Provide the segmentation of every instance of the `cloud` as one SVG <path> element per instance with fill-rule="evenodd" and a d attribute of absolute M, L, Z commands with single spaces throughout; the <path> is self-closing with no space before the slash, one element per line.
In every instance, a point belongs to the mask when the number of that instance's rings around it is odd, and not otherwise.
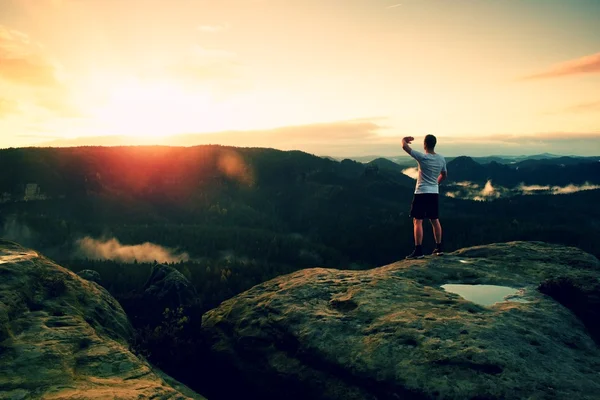
<path fill-rule="evenodd" d="M 592 101 L 590 102 L 581 103 L 560 109 L 553 110 L 539 113 L 540 115 L 544 115 L 548 116 L 566 114 L 580 114 L 585 113 L 600 112 L 600 101 Z"/>
<path fill-rule="evenodd" d="M 493 186 L 491 180 L 488 180 L 485 185 L 484 187 L 481 191 L 481 196 L 482 196 L 486 198 L 496 198 L 500 196 L 500 194 Z"/>
<path fill-rule="evenodd" d="M 488 180 L 482 189 L 479 184 L 467 181 L 452 183 L 448 185 L 452 190 L 445 193 L 445 196 L 453 198 L 468 199 L 478 201 L 487 201 L 496 199 L 507 196 L 509 193 L 508 189 L 498 186 L 494 186 L 491 180 Z"/>
<path fill-rule="evenodd" d="M 391 9 L 396 8 L 402 5 L 402 3 L 397 3 L 399 4 L 394 4 L 386 7 L 387 9 Z"/>
<path fill-rule="evenodd" d="M 167 72 L 182 80 L 187 86 L 192 85 L 208 85 L 214 88 L 228 91 L 235 90 L 247 86 L 247 80 L 244 76 L 243 71 L 243 65 L 240 61 L 236 53 L 221 49 L 211 49 L 200 46 L 194 46 L 184 58 L 177 62 L 167 67 Z"/>
<path fill-rule="evenodd" d="M 225 31 L 229 29 L 230 28 L 229 24 L 218 24 L 216 25 L 201 25 L 197 27 L 198 30 L 202 32 L 209 33 L 217 33 Z"/>
<path fill-rule="evenodd" d="M 12 114 L 18 111 L 18 106 L 17 102 L 10 100 L 2 98 L 0 98 L 0 118 L 1 118 L 10 114 Z"/>
<path fill-rule="evenodd" d="M 148 242 L 137 245 L 122 245 L 118 240 L 114 238 L 106 240 L 98 240 L 88 236 L 75 242 L 78 247 L 77 256 L 95 259 L 112 260 L 122 262 L 132 262 L 136 260 L 139 262 L 173 262 L 188 261 L 190 256 L 186 253 L 177 253 L 173 250 Z"/>
<path fill-rule="evenodd" d="M 53 86 L 58 84 L 57 76 L 57 66 L 45 57 L 42 53 L 42 47 L 38 44 L 34 42 L 24 33 L 14 30 L 12 30 L 0 25 L 0 78 L 14 83 L 35 86 Z"/>
<path fill-rule="evenodd" d="M 546 191 L 550 190 L 550 186 L 548 185 L 543 186 L 541 185 L 526 185 L 522 184 L 517 188 L 520 190 L 524 192 L 524 194 L 533 194 L 533 193 L 542 191 Z"/>
<path fill-rule="evenodd" d="M 600 185 L 596 185 L 586 182 L 585 184 L 579 185 L 571 184 L 563 187 L 557 186 L 552 187 L 552 194 L 568 194 L 577 192 L 581 191 L 590 190 L 600 189 Z"/>
<path fill-rule="evenodd" d="M 382 134 L 388 127 L 382 122 L 387 120 L 381 116 L 359 119 L 302 125 L 280 127 L 271 129 L 258 130 L 179 134 L 167 137 L 149 137 L 145 139 L 122 136 L 84 137 L 49 142 L 43 145 L 64 147 L 71 146 L 96 145 L 109 146 L 151 144 L 179 146 L 190 146 L 208 144 L 216 144 L 240 147 L 266 147 L 284 150 L 300 150 L 319 155 L 345 158 L 367 155 L 381 157 L 404 156 L 401 146 L 401 137 L 410 135 L 418 136 L 412 132 L 403 132 L 394 137 Z M 550 132 L 545 133 L 521 135 L 510 134 L 452 137 L 438 136 L 438 146 L 440 153 L 446 156 L 471 155 L 512 155 L 535 154 L 546 152 L 557 154 L 574 154 L 596 156 L 600 147 L 600 132 L 583 133 L 579 132 Z"/>
<path fill-rule="evenodd" d="M 571 184 L 564 186 L 536 185 L 528 185 L 522 184 L 515 188 L 514 191 L 519 192 L 526 195 L 537 194 L 568 194 L 588 190 L 593 190 L 600 189 L 600 185 L 592 184 L 587 182 L 581 185 Z"/>
<path fill-rule="evenodd" d="M 283 150 L 299 150 L 319 155 L 326 155 L 330 154 L 348 157 L 365 153 L 376 154 L 378 149 L 383 149 L 395 156 L 401 149 L 400 138 L 392 138 L 380 136 L 379 131 L 385 127 L 376 121 L 382 118 L 374 118 L 282 127 L 263 130 L 241 131 L 227 131 L 212 133 L 184 134 L 162 137 L 150 137 L 107 136 L 83 137 L 55 140 L 48 142 L 34 144 L 38 146 L 65 147 L 84 146 L 160 145 L 179 146 L 189 146 L 215 144 L 239 147 L 258 147 L 275 148 Z"/>
<path fill-rule="evenodd" d="M 503 198 L 522 195 L 542 195 L 546 194 L 559 195 L 569 194 L 581 191 L 590 190 L 595 190 L 600 189 L 600 185 L 594 184 L 587 182 L 581 185 L 571 184 L 564 186 L 536 185 L 526 185 L 522 183 L 516 187 L 510 188 L 492 185 L 491 181 L 488 181 L 483 189 L 479 190 L 477 184 L 472 184 L 469 182 L 461 182 L 461 184 L 448 184 L 452 190 L 445 193 L 447 197 L 480 201 L 487 201 L 499 198 Z"/>
<path fill-rule="evenodd" d="M 37 111 L 50 112 L 58 116 L 69 117 L 81 116 L 81 112 L 71 101 L 71 91 L 59 79 L 61 69 L 59 64 L 44 54 L 42 45 L 33 41 L 27 34 L 0 25 L 0 81 L 8 82 L 11 95 L 18 100 L 18 104 L 14 99 L 0 105 L 0 116 L 20 110 L 31 115 Z"/>
<path fill-rule="evenodd" d="M 538 73 L 523 77 L 522 80 L 532 80 L 553 78 L 565 76 L 587 74 L 600 73 L 600 53 L 597 53 L 572 60 L 555 65 L 544 71 Z"/>
<path fill-rule="evenodd" d="M 471 182 L 465 181 L 461 182 L 456 182 L 455 185 L 466 188 L 470 188 L 475 189 L 479 188 L 479 184 Z"/>
<path fill-rule="evenodd" d="M 600 111 L 600 101 L 595 101 L 593 102 L 581 103 L 570 107 L 564 110 L 565 112 L 574 113 L 595 112 Z"/>
<path fill-rule="evenodd" d="M 596 132 L 544 132 L 529 134 L 502 134 L 461 137 L 438 137 L 438 145 L 440 153 L 447 155 L 488 155 L 492 154 L 499 155 L 512 155 L 535 154 L 546 152 L 565 155 L 579 155 L 596 156 L 600 147 L 600 131 Z"/>

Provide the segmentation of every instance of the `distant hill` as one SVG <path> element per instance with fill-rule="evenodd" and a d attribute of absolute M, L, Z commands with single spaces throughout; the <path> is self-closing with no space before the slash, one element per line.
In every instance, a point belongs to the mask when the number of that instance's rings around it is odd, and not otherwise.
<path fill-rule="evenodd" d="M 400 173 L 405 169 L 405 166 L 398 164 L 397 163 L 385 158 L 378 158 L 376 159 L 371 161 L 366 165 L 375 166 L 381 170 L 386 170 L 395 172 Z"/>

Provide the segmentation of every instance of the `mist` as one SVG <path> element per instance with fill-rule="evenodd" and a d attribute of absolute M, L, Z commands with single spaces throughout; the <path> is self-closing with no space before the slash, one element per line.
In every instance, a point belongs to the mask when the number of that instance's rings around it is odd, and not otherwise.
<path fill-rule="evenodd" d="M 402 173 L 410 177 L 411 178 L 416 180 L 418 177 L 418 168 L 416 167 L 411 167 L 403 170 L 402 169 Z"/>
<path fill-rule="evenodd" d="M 84 238 L 76 241 L 76 256 L 94 259 L 111 260 L 121 262 L 131 263 L 135 261 L 142 262 L 155 262 L 168 263 L 184 261 L 191 259 L 187 253 L 178 253 L 174 250 L 155 244 L 147 242 L 142 244 L 134 245 L 123 245 L 115 238 L 100 240 L 88 236 Z"/>
<path fill-rule="evenodd" d="M 536 185 L 529 185 L 521 184 L 513 188 L 506 188 L 498 185 L 494 186 L 491 180 L 488 180 L 483 188 L 479 184 L 471 182 L 458 182 L 448 185 L 450 190 L 444 193 L 446 197 L 482 201 L 486 201 L 501 198 L 522 195 L 537 195 L 548 194 L 559 195 L 575 193 L 580 191 L 600 189 L 600 185 L 592 184 L 588 182 L 580 185 L 575 184 L 571 184 L 564 186 Z"/>

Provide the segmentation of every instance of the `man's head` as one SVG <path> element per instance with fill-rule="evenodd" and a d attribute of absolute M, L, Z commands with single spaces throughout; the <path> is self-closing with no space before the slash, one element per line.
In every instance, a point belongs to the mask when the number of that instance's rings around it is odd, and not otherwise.
<path fill-rule="evenodd" d="M 425 150 L 434 151 L 437 141 L 436 137 L 433 135 L 429 134 L 425 136 L 424 142 L 424 146 Z"/>

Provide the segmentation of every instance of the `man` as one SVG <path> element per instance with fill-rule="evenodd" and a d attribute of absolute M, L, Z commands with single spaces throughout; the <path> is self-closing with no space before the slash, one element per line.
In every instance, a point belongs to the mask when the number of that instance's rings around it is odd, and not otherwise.
<path fill-rule="evenodd" d="M 402 140 L 402 146 L 405 151 L 418 162 L 418 176 L 411 209 L 410 216 L 413 218 L 415 247 L 412 253 L 405 258 L 410 259 L 419 259 L 424 257 L 422 246 L 423 236 L 423 219 L 428 218 L 432 225 L 436 246 L 432 254 L 439 256 L 443 255 L 442 244 L 442 229 L 439 219 L 439 185 L 443 180 L 447 178 L 447 170 L 445 158 L 434 151 L 437 141 L 436 137 L 432 135 L 427 135 L 424 140 L 424 147 L 425 153 L 418 152 L 409 146 L 415 137 L 404 137 Z"/>

